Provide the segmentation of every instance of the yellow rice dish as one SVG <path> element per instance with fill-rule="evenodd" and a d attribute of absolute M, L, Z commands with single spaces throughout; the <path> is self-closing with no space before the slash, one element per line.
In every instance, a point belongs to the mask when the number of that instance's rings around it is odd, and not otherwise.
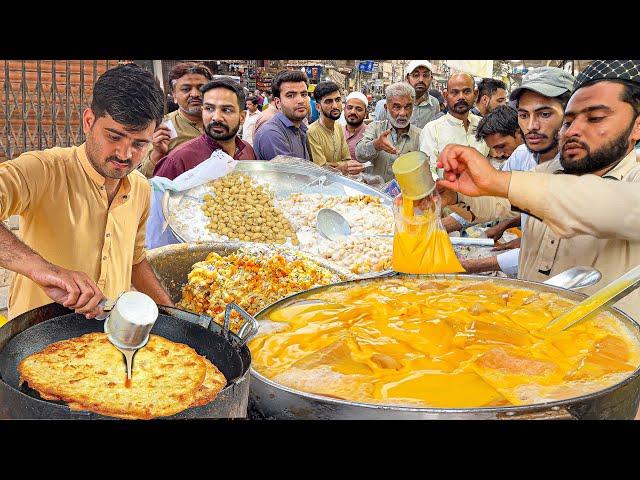
<path fill-rule="evenodd" d="M 269 379 L 297 390 L 357 402 L 440 408 L 472 408 L 530 404 L 575 397 L 611 386 L 629 376 L 640 363 L 640 346 L 637 336 L 615 317 L 603 314 L 553 336 L 543 337 L 536 331 L 574 304 L 554 294 L 504 286 L 490 281 L 430 280 L 409 277 L 372 280 L 333 287 L 294 299 L 262 318 L 260 333 L 249 343 L 255 370 Z"/>
<path fill-rule="evenodd" d="M 289 295 L 311 288 L 341 281 L 340 276 L 321 266 L 301 254 L 287 254 L 273 251 L 257 254 L 242 249 L 228 256 L 221 256 L 214 252 L 210 253 L 204 261 L 194 264 L 192 270 L 188 275 L 188 282 L 183 288 L 183 296 L 177 307 L 201 314 L 207 314 L 220 324 L 224 322 L 224 312 L 227 304 L 233 302 L 237 304 L 250 314 L 254 315 L 267 306 Z M 236 312 L 232 312 L 231 321 L 231 330 L 236 333 L 244 321 Z"/>

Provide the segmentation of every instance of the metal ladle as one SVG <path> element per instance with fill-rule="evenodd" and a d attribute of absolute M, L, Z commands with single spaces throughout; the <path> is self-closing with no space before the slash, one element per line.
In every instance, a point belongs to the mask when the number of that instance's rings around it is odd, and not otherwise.
<path fill-rule="evenodd" d="M 350 225 L 346 219 L 337 211 L 329 208 L 324 208 L 319 210 L 316 216 L 316 229 L 326 238 L 333 241 L 340 241 L 350 236 L 357 237 L 370 237 L 393 238 L 393 234 L 352 234 Z M 495 245 L 493 239 L 477 238 L 449 237 L 453 245 L 493 246 Z"/>
<path fill-rule="evenodd" d="M 572 308 L 554 319 L 541 329 L 541 333 L 548 334 L 554 334 L 566 329 L 586 319 L 591 318 L 635 290 L 640 286 L 640 265 L 632 269 Z"/>

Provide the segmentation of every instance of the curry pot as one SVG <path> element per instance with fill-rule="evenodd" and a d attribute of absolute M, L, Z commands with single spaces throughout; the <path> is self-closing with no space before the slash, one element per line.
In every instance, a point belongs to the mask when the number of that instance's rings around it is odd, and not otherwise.
<path fill-rule="evenodd" d="M 557 401 L 529 405 L 485 408 L 422 408 L 368 404 L 336 399 L 298 391 L 270 380 L 251 368 L 250 404 L 249 409 L 252 418 L 283 419 L 388 419 L 392 420 L 441 419 L 613 419 L 634 419 L 640 400 L 640 365 L 628 378 L 612 386 L 583 396 Z M 419 275 L 395 274 L 395 276 L 436 280 L 491 281 L 497 284 L 517 288 L 527 288 L 535 291 L 554 293 L 561 297 L 575 301 L 582 301 L 586 295 L 561 288 L 524 280 L 493 278 L 477 275 Z M 310 291 L 315 293 L 325 290 L 330 286 L 322 286 L 290 296 L 262 310 L 255 316 L 258 321 L 267 318 L 270 313 L 289 301 L 307 295 Z M 640 326 L 630 317 L 618 309 L 612 308 L 606 311 L 622 322 L 640 340 Z M 339 285 L 354 285 L 375 280 L 359 279 L 340 283 Z"/>

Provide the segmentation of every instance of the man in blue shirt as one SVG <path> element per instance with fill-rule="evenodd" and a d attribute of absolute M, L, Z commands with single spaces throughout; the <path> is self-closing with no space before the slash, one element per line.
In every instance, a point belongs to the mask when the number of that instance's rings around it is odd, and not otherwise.
<path fill-rule="evenodd" d="M 270 160 L 279 155 L 289 156 L 311 160 L 307 145 L 307 127 L 303 122 L 308 113 L 307 107 L 308 97 L 308 81 L 305 73 L 296 70 L 279 72 L 273 80 L 271 85 L 273 96 L 273 101 L 279 109 L 278 113 L 257 131 L 254 138 L 254 149 L 258 160 Z"/>

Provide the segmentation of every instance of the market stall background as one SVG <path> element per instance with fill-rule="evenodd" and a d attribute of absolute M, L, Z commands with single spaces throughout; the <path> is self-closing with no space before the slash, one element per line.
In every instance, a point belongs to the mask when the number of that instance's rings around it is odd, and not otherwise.
<path fill-rule="evenodd" d="M 175 64 L 184 60 L 0 60 L 0 162 L 15 158 L 23 152 L 61 146 L 80 145 L 84 140 L 81 124 L 81 113 L 89 104 L 94 83 L 103 72 L 119 63 L 134 62 L 152 71 L 165 91 L 169 93 L 168 73 Z M 335 81 L 347 91 L 362 91 L 377 100 L 383 96 L 385 87 L 404 78 L 404 69 L 409 60 L 360 59 L 350 60 L 323 60 L 319 59 L 297 60 L 196 60 L 206 63 L 215 75 L 229 75 L 249 90 L 269 90 L 274 75 L 282 69 L 300 69 L 306 73 L 311 83 L 327 80 Z M 484 62 L 492 67 L 493 77 L 502 79 L 512 88 L 519 84 L 523 74 L 532 68 L 547 65 L 561 67 L 574 74 L 586 66 L 590 60 L 509 60 L 465 61 L 431 60 L 435 68 L 432 87 L 442 91 L 452 70 L 451 66 L 470 68 L 472 63 Z M 0 268 L 0 315 L 6 315 L 8 287 L 11 283 L 13 274 Z M 12 217 L 4 223 L 19 236 L 18 217 Z"/>

